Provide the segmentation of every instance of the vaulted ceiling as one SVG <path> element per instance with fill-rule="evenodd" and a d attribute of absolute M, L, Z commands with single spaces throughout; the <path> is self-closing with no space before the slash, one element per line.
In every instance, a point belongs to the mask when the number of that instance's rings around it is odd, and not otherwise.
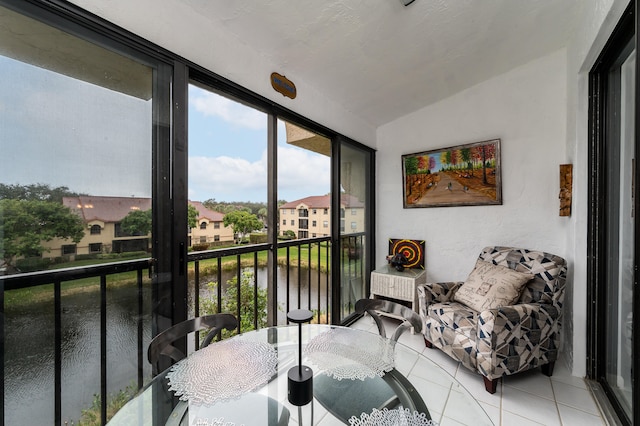
<path fill-rule="evenodd" d="M 571 34 L 579 11 L 579 0 L 417 0 L 405 8 L 400 0 L 244 1 L 211 1 L 191 0 L 186 3 L 211 20 L 213 25 L 221 25 L 264 55 L 293 78 L 300 75 L 313 82 L 322 93 L 332 93 L 346 108 L 376 126 L 380 125 L 564 46 Z"/>
<path fill-rule="evenodd" d="M 170 25 L 181 22 L 191 35 L 198 35 L 197 43 L 207 43 L 216 32 L 249 47 L 255 54 L 294 81 L 302 79 L 328 98 L 337 100 L 344 109 L 360 117 L 375 128 L 478 83 L 561 48 L 568 43 L 581 12 L 581 0 L 417 0 L 405 7 L 400 0 L 257 0 L 247 1 L 164 0 L 160 3 L 114 0 L 101 4 L 94 0 L 72 0 L 79 5 L 92 4 L 94 9 L 104 8 L 108 19 L 108 9 L 117 3 L 121 14 L 129 10 L 136 18 L 152 21 L 158 18 L 160 32 L 168 16 L 175 19 Z M 171 35 L 180 38 L 180 30 Z"/>

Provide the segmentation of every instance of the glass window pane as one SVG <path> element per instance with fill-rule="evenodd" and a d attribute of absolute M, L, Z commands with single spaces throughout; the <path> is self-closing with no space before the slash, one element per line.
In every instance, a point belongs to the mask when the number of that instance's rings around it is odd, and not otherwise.
<path fill-rule="evenodd" d="M 197 211 L 197 222 L 205 225 L 191 227 L 192 241 L 208 246 L 199 249 L 214 248 L 248 241 L 250 232 L 263 232 L 266 212 L 267 192 L 267 114 L 214 92 L 206 87 L 192 83 L 189 87 L 189 154 L 188 158 L 189 202 Z M 254 229 L 239 231 L 239 228 L 224 224 L 224 216 L 231 211 L 246 210 L 258 220 Z"/>
<path fill-rule="evenodd" d="M 330 237 L 330 228 L 326 217 L 322 217 L 328 224 L 323 228 L 319 212 L 331 210 L 331 139 L 288 121 L 278 120 L 278 139 L 277 145 L 278 155 L 278 215 L 285 220 L 274 221 L 279 224 L 278 237 L 284 239 L 301 239 Z M 328 322 L 330 311 L 330 299 L 329 258 L 330 242 L 325 240 L 291 247 L 288 253 L 282 248 L 278 254 L 280 266 L 287 260 L 285 255 L 289 254 L 290 268 L 279 268 L 278 277 L 278 300 L 287 301 L 288 305 L 285 310 L 300 308 L 307 309 L 317 312 L 314 321 Z M 283 313 L 278 313 L 281 323 L 287 321 Z"/>
<path fill-rule="evenodd" d="M 607 196 L 612 201 L 608 204 L 607 245 L 608 257 L 607 308 L 607 380 L 608 384 L 628 416 L 632 418 L 632 358 L 633 354 L 632 345 L 633 319 L 632 314 L 634 248 L 635 250 L 632 176 L 634 172 L 635 144 L 635 72 L 636 53 L 626 51 L 621 58 L 622 64 L 613 69 L 610 75 L 611 84 L 610 103 L 611 116 L 610 129 L 610 142 L 607 146 L 608 161 L 607 170 L 609 170 Z"/>
<path fill-rule="evenodd" d="M 340 165 L 341 203 L 340 219 L 341 263 L 341 310 L 341 320 L 354 312 L 355 302 L 359 299 L 368 297 L 365 287 L 366 283 L 365 277 L 366 269 L 365 247 L 366 247 L 369 228 L 367 221 L 367 200 L 370 186 L 369 173 L 371 153 L 345 144 L 341 144 Z M 348 225 L 346 216 L 348 211 Z"/>
<path fill-rule="evenodd" d="M 150 226 L 134 228 L 121 226 L 125 217 L 133 212 L 141 213 L 150 209 L 152 192 L 153 68 L 30 18 L 0 7 L 0 228 L 0 273 L 18 276 L 22 272 L 113 262 L 125 256 L 149 257 L 151 246 Z M 54 415 L 54 322 L 53 285 L 43 285 L 5 292 L 5 424 L 22 424 L 27 419 L 34 424 L 52 424 Z M 91 410 L 95 395 L 100 393 L 99 278 L 64 282 L 61 286 L 62 358 L 62 422 L 79 423 L 83 410 Z M 107 316 L 108 364 L 109 378 L 107 391 L 111 395 L 128 387 L 137 375 L 136 316 L 137 310 L 135 278 L 122 275 L 110 295 Z"/>

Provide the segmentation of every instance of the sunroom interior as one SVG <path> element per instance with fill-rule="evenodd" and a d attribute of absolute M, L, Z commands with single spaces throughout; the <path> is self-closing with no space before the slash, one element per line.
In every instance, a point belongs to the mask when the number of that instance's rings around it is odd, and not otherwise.
<path fill-rule="evenodd" d="M 600 384 L 602 351 L 607 344 L 596 336 L 601 314 L 592 307 L 602 289 L 595 284 L 599 275 L 594 219 L 594 128 L 592 112 L 592 73 L 627 16 L 633 16 L 634 0 L 578 0 L 542 2 L 504 0 L 476 1 L 416 0 L 405 6 L 401 0 L 297 2 L 282 1 L 245 2 L 56 0 L 2 1 L 2 55 L 127 95 L 143 121 L 128 130 L 150 142 L 147 148 L 116 145 L 145 161 L 127 163 L 147 180 L 143 184 L 155 211 L 152 246 L 160 251 L 150 269 L 158 285 L 147 297 L 156 304 L 151 335 L 195 313 L 186 293 L 175 294 L 185 265 L 207 256 L 185 258 L 187 234 L 176 236 L 179 229 L 187 229 L 187 204 L 191 187 L 187 181 L 190 94 L 200 89 L 259 111 L 264 125 L 264 149 L 268 158 L 263 191 L 269 207 L 266 225 L 269 245 L 278 237 L 278 180 L 282 173 L 275 143 L 279 129 L 288 143 L 326 159 L 332 177 L 326 189 L 332 207 L 344 205 L 342 193 L 356 197 L 364 211 L 359 237 L 349 237 L 349 218 L 343 227 L 339 209 L 333 209 L 326 241 L 335 246 L 363 251 L 363 260 L 358 266 L 356 292 L 342 284 L 325 290 L 326 321 L 337 324 L 353 318 L 353 306 L 344 301 L 367 296 L 370 272 L 386 264 L 390 239 L 402 238 L 425 241 L 427 281 L 464 281 L 484 246 L 506 246 L 540 250 L 561 256 L 568 262 L 561 341 L 562 364 L 572 377 L 589 379 L 609 420 L 631 425 L 638 418 L 635 394 L 627 399 L 606 389 L 609 378 Z M 500 203 L 416 208 L 406 205 L 403 156 L 496 139 L 500 140 L 501 196 Z M 571 215 L 560 215 L 560 164 L 573 166 Z M 328 260 L 332 284 L 346 279 L 344 264 L 336 256 Z M 294 94 L 274 90 L 273 72 L 294 84 Z M 46 21 L 52 32 L 24 31 L 31 19 Z M 8 161 L 26 154 L 9 149 L 11 132 L 0 143 Z M 282 324 L 276 301 L 269 312 L 269 325 Z M 94 152 L 78 154 L 81 161 L 94 155 L 120 162 L 123 157 Z M 265 279 L 273 283 L 278 270 L 270 256 Z M 15 407 L 5 402 L 2 420 L 10 425 Z M 65 418 L 62 401 L 51 402 L 59 423 Z M 130 174 L 108 178 L 129 185 Z M 2 302 L 11 285 L 3 275 Z M 0 99 L 0 112 L 10 109 L 9 99 Z M 0 183 L 15 184 L 8 176 L 0 175 Z M 7 70 L 4 85 L 16 76 Z M 172 106 L 159 111 L 155 101 Z M 5 392 L 9 371 L 2 375 Z"/>

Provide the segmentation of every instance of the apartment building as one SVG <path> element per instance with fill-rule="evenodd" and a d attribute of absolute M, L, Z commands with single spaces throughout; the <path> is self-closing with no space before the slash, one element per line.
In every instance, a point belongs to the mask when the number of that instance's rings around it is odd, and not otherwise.
<path fill-rule="evenodd" d="M 311 196 L 283 204 L 279 209 L 280 234 L 285 235 L 286 231 L 293 231 L 297 238 L 308 238 L 321 237 L 330 235 L 331 225 L 331 195 Z M 355 233 L 364 231 L 364 215 L 365 211 L 363 202 L 351 195 L 343 194 L 341 198 L 340 213 L 340 233 Z"/>
<path fill-rule="evenodd" d="M 224 218 L 224 214 L 206 208 L 200 201 L 189 201 L 189 204 L 195 207 L 198 211 L 197 227 L 190 229 L 188 237 L 190 247 L 199 244 L 207 244 L 225 242 L 234 242 L 234 234 L 231 227 L 226 227 L 223 222 Z"/>
<path fill-rule="evenodd" d="M 56 239 L 43 243 L 47 249 L 42 256 L 46 258 L 106 253 L 116 253 L 136 251 L 148 251 L 150 247 L 150 235 L 132 235 L 124 231 L 121 226 L 121 222 L 131 211 L 146 211 L 151 209 L 151 199 L 138 197 L 83 196 L 76 197 L 63 197 L 63 204 L 81 217 L 85 225 L 85 234 L 81 241 L 76 244 L 72 241 L 64 239 Z M 198 210 L 197 227 L 189 229 L 189 247 L 198 244 L 233 241 L 233 230 L 223 224 L 224 215 L 206 208 L 200 201 L 188 201 Z"/>

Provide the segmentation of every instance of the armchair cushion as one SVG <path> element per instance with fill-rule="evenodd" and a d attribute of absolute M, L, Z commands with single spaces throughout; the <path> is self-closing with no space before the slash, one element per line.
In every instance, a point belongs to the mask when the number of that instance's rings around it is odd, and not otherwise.
<path fill-rule="evenodd" d="M 455 302 L 446 302 L 444 303 L 435 303 L 429 306 L 427 310 L 427 314 L 432 320 L 437 322 L 441 326 L 451 329 L 465 329 L 465 331 L 471 335 L 475 335 L 478 322 L 478 312 L 462 304 Z"/>
<path fill-rule="evenodd" d="M 496 265 L 489 262 L 478 260 L 474 269 L 465 282 L 457 291 L 454 296 L 454 301 L 460 302 L 477 311 L 482 311 L 488 309 L 494 309 L 511 305 L 518 300 L 526 283 L 532 279 L 534 275 L 530 273 L 519 272 L 504 266 Z"/>

